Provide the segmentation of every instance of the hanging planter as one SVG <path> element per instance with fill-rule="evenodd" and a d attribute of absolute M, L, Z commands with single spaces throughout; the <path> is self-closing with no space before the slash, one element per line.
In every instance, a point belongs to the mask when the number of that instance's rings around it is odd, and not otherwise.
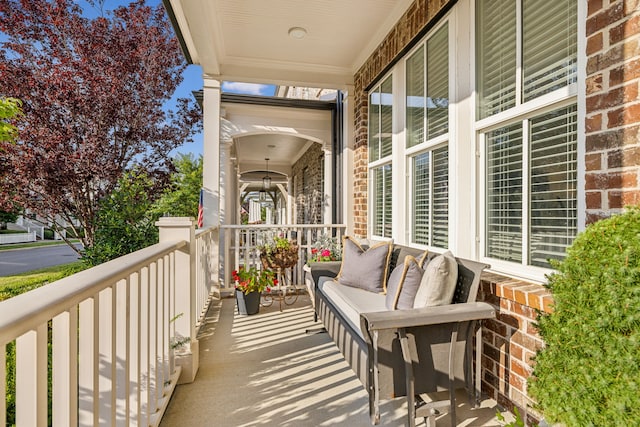
<path fill-rule="evenodd" d="M 265 269 L 276 270 L 281 270 L 293 267 L 298 263 L 298 247 L 294 242 L 282 237 L 275 237 L 274 240 L 260 247 L 260 256 L 262 264 Z"/>

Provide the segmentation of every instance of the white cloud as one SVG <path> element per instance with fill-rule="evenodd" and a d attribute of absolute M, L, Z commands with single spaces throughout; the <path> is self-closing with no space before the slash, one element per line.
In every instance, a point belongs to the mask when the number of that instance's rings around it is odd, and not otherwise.
<path fill-rule="evenodd" d="M 223 82 L 222 87 L 223 92 L 229 92 L 233 93 L 253 95 L 259 95 L 272 94 L 274 89 L 274 85 L 256 84 L 252 83 L 232 82 Z"/>

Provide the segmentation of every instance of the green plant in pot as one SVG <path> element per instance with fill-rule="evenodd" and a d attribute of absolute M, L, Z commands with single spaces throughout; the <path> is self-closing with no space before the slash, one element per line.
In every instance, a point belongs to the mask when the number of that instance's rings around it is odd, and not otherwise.
<path fill-rule="evenodd" d="M 549 276 L 548 286 L 554 297 L 553 313 L 539 315 L 537 326 L 546 346 L 536 354 L 533 374 L 528 385 L 530 393 L 535 399 L 547 422 L 558 423 L 569 426 L 623 426 L 640 425 L 640 208 L 633 207 L 620 214 L 593 224 L 580 234 L 569 249 L 565 261 L 552 263 L 557 271 Z"/>
<path fill-rule="evenodd" d="M 237 305 L 240 314 L 255 314 L 259 311 L 260 296 L 266 289 L 269 293 L 271 286 L 276 286 L 278 282 L 273 271 L 266 269 L 259 270 L 255 267 L 251 267 L 246 270 L 242 265 L 239 269 L 232 272 L 232 276 L 235 283 Z"/>

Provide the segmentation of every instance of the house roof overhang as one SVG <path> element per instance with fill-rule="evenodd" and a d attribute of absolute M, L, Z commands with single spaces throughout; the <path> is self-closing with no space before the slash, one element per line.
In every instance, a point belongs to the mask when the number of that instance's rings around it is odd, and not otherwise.
<path fill-rule="evenodd" d="M 353 84 L 353 76 L 380 43 L 414 0 L 367 0 L 333 1 L 255 0 L 163 0 L 188 61 L 201 66 L 204 74 L 226 81 L 232 81 L 340 89 Z M 295 26 L 306 29 L 306 35 L 300 39 L 290 37 L 289 30 Z"/>

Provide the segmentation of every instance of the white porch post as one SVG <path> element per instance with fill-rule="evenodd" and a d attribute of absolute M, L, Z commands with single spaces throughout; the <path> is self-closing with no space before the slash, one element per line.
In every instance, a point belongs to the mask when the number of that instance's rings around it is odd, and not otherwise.
<path fill-rule="evenodd" d="M 216 226 L 220 224 L 220 184 L 221 180 L 220 169 L 220 116 L 221 86 L 220 81 L 204 75 L 203 98 L 203 178 L 204 198 L 203 202 L 204 210 L 204 215 L 203 222 L 205 227 L 212 226 Z"/>
<path fill-rule="evenodd" d="M 176 338 L 180 339 L 184 337 L 190 339 L 189 345 L 184 345 L 182 350 L 176 350 L 175 364 L 181 366 L 182 370 L 178 384 L 193 382 L 199 366 L 199 344 L 196 338 L 197 306 L 196 277 L 196 256 L 195 223 L 194 218 L 180 217 L 161 217 L 156 224 L 159 229 L 159 242 L 167 242 L 184 240 L 188 242 L 185 248 L 175 253 L 175 315 L 181 315 L 174 321 Z"/>
<path fill-rule="evenodd" d="M 343 137 L 342 180 L 343 184 L 342 201 L 342 214 L 343 222 L 346 226 L 346 233 L 352 233 L 354 229 L 354 127 L 354 120 L 355 102 L 354 97 L 355 89 L 353 85 L 349 85 L 344 89 L 343 108 L 343 113 L 344 117 L 343 124 Z"/>
<path fill-rule="evenodd" d="M 332 191 L 334 184 L 332 170 L 332 150 L 323 147 L 324 161 L 324 168 L 323 172 L 324 176 L 323 201 L 322 206 L 323 204 L 322 220 L 324 224 L 331 223 L 332 221 L 332 207 L 335 202 L 332 197 Z"/>

